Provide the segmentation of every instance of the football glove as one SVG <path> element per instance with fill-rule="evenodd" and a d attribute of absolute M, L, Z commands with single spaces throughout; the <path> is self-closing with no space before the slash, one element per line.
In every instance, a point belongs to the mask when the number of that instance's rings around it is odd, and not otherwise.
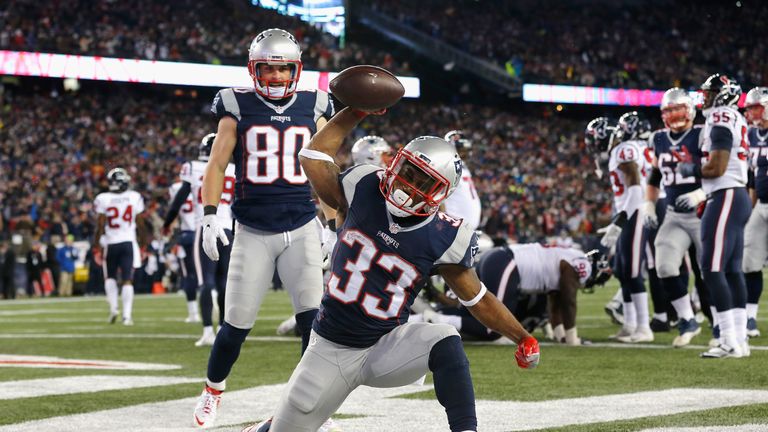
<path fill-rule="evenodd" d="M 693 176 L 699 178 L 701 177 L 701 168 L 694 163 L 690 162 L 683 162 L 678 164 L 676 169 L 677 173 L 684 177 L 689 177 Z"/>
<path fill-rule="evenodd" d="M 322 263 L 322 270 L 328 270 L 331 264 L 332 253 L 336 243 L 338 237 L 336 232 L 333 231 L 327 226 L 323 228 L 322 237 L 322 243 L 321 248 L 323 260 Z"/>
<path fill-rule="evenodd" d="M 701 188 L 682 195 L 677 198 L 675 202 L 676 207 L 685 210 L 692 210 L 698 207 L 698 205 L 706 200 L 706 195 Z"/>
<path fill-rule="evenodd" d="M 515 358 L 519 367 L 526 369 L 530 369 L 534 368 L 538 365 L 540 357 L 539 346 L 538 342 L 533 336 L 527 336 L 520 341 L 515 352 Z"/>
<path fill-rule="evenodd" d="M 656 204 L 651 201 L 645 201 L 643 208 L 644 218 L 644 224 L 647 228 L 652 229 L 657 228 L 659 224 L 658 219 L 656 212 Z"/>
<path fill-rule="evenodd" d="M 603 235 L 600 241 L 601 245 L 602 245 L 608 249 L 611 249 L 616 243 L 621 233 L 622 228 L 612 222 L 611 224 L 596 231 L 598 233 Z"/>
<path fill-rule="evenodd" d="M 223 246 L 227 246 L 230 244 L 224 229 L 220 226 L 215 214 L 204 215 L 202 223 L 203 230 L 202 234 L 203 238 L 202 242 L 204 251 L 209 258 L 213 261 L 219 261 L 219 253 L 217 245 L 217 240 L 220 240 Z"/>

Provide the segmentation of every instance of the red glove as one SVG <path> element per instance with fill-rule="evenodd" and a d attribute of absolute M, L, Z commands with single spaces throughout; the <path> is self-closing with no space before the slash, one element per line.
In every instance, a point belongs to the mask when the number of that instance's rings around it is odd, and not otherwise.
<path fill-rule="evenodd" d="M 528 336 L 521 340 L 515 353 L 515 358 L 520 368 L 529 369 L 535 368 L 538 365 L 540 356 L 538 342 L 533 336 Z"/>

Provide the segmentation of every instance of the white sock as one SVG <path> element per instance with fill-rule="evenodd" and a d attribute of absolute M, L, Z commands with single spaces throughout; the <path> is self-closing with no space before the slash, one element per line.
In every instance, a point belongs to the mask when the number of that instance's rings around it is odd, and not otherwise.
<path fill-rule="evenodd" d="M 734 346 L 733 344 L 736 339 L 735 330 L 734 315 L 732 309 L 721 312 L 717 312 L 717 321 L 720 328 L 720 337 L 719 341 L 722 343 L 726 343 L 727 345 Z"/>
<path fill-rule="evenodd" d="M 115 279 L 106 279 L 105 284 L 105 291 L 111 314 L 118 314 L 118 288 L 117 283 Z"/>
<path fill-rule="evenodd" d="M 746 310 L 747 318 L 752 318 L 756 319 L 758 310 L 758 304 L 752 304 L 748 303 L 746 306 Z"/>
<path fill-rule="evenodd" d="M 423 315 L 421 314 L 411 314 L 410 316 L 409 314 L 408 322 L 423 322 Z"/>
<path fill-rule="evenodd" d="M 616 293 L 611 299 L 612 301 L 623 302 L 623 297 L 621 288 L 619 288 Z"/>
<path fill-rule="evenodd" d="M 653 314 L 653 318 L 659 321 L 666 322 L 668 321 L 668 316 L 666 312 L 662 313 L 655 313 Z"/>
<path fill-rule="evenodd" d="M 671 302 L 680 319 L 683 319 L 687 321 L 694 318 L 693 309 L 691 305 L 691 299 L 689 294 L 685 294 L 685 295 Z"/>
<path fill-rule="evenodd" d="M 188 312 L 188 316 L 192 318 L 194 318 L 198 317 L 198 312 L 197 305 L 196 301 L 189 301 L 187 302 Z"/>
<path fill-rule="evenodd" d="M 632 303 L 634 304 L 636 312 L 636 318 L 637 328 L 649 328 L 648 292 L 643 292 L 641 293 L 635 293 L 631 294 L 632 299 Z"/>
<path fill-rule="evenodd" d="M 633 330 L 637 328 L 637 314 L 634 303 L 630 301 L 631 302 L 623 302 L 624 322 L 624 327 L 627 329 Z"/>
<path fill-rule="evenodd" d="M 204 326 L 203 330 L 203 336 L 213 336 L 214 334 L 213 326 Z"/>
<path fill-rule="evenodd" d="M 719 319 L 718 312 L 715 306 L 710 306 L 711 313 L 713 318 L 713 326 L 719 325 Z"/>
<path fill-rule="evenodd" d="M 223 381 L 218 383 L 211 382 L 210 380 L 206 379 L 206 385 L 209 387 L 219 391 L 224 391 L 226 387 L 226 380 Z"/>
<path fill-rule="evenodd" d="M 732 308 L 733 313 L 734 331 L 736 339 L 740 344 L 744 343 L 747 339 L 747 331 L 746 327 L 747 323 L 747 313 L 745 308 Z"/>
<path fill-rule="evenodd" d="M 132 307 L 134 295 L 134 288 L 132 284 L 127 284 L 122 287 L 123 320 L 128 320 L 132 318 Z"/>

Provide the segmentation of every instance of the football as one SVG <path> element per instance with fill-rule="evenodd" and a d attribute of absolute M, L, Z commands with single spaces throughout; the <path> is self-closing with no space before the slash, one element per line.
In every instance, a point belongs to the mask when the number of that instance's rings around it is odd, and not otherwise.
<path fill-rule="evenodd" d="M 382 68 L 369 65 L 357 65 L 346 69 L 339 73 L 329 84 L 330 91 L 339 101 L 348 106 L 366 111 L 377 111 L 392 106 L 403 97 L 405 90 L 402 84 L 393 74 Z"/>

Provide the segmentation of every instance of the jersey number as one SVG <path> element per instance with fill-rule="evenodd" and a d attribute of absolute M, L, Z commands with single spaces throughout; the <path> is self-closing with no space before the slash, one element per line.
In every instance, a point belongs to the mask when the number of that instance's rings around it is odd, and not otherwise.
<path fill-rule="evenodd" d="M 234 177 L 228 176 L 224 178 L 222 192 L 220 200 L 220 204 L 231 205 L 234 195 L 235 181 Z M 198 190 L 198 195 L 197 200 L 198 204 L 202 204 L 202 186 Z M 203 175 L 200 178 L 201 185 L 203 181 Z"/>
<path fill-rule="evenodd" d="M 674 169 L 670 164 L 674 162 L 682 162 L 676 158 L 673 154 L 667 153 L 663 153 L 659 155 L 659 168 L 663 176 L 663 182 L 664 186 L 691 184 L 696 183 L 696 178 L 693 176 L 683 176 Z"/>
<path fill-rule="evenodd" d="M 624 186 L 621 181 L 616 171 L 611 171 L 610 174 L 611 185 L 616 197 L 623 195 L 624 191 Z"/>
<path fill-rule="evenodd" d="M 129 227 L 133 220 L 132 210 L 132 206 L 128 205 L 125 210 L 122 216 L 120 216 L 120 210 L 116 207 L 108 207 L 106 210 L 107 223 L 108 227 L 113 229 L 120 228 L 121 224 L 120 220 L 122 220 L 129 223 Z"/>
<path fill-rule="evenodd" d="M 350 229 L 345 231 L 340 239 L 339 247 L 352 248 L 356 245 L 360 245 L 360 249 L 355 260 L 348 259 L 344 266 L 347 276 L 345 284 L 341 282 L 341 277 L 333 272 L 328 283 L 328 294 L 341 302 L 347 304 L 354 302 L 359 303 L 365 312 L 370 316 L 384 320 L 399 316 L 407 296 L 406 291 L 412 288 L 418 276 L 417 270 L 409 263 L 397 255 L 389 253 L 380 253 L 373 240 L 368 237 L 360 231 Z M 400 271 L 396 283 L 388 283 L 384 291 L 389 295 L 389 299 L 383 298 L 367 292 L 362 295 L 364 286 L 367 280 L 366 274 L 370 271 L 373 262 L 382 269 L 391 274 L 395 271 Z"/>
<path fill-rule="evenodd" d="M 245 134 L 244 138 L 246 159 L 244 178 L 250 182 L 257 184 L 270 184 L 281 178 L 292 184 L 303 184 L 308 181 L 300 165 L 298 154 L 302 147 L 308 143 L 311 137 L 311 130 L 305 126 L 292 126 L 282 132 L 273 126 L 252 126 Z"/>

